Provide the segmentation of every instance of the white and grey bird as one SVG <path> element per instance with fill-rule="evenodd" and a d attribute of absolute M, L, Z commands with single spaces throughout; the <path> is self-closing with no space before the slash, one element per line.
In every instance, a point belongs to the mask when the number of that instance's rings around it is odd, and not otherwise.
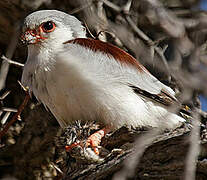
<path fill-rule="evenodd" d="M 37 98 L 40 101 L 52 112 L 61 126 L 64 127 L 76 120 L 91 121 L 98 121 L 115 128 L 125 125 L 132 126 L 147 126 L 169 128 L 177 127 L 179 123 L 184 121 L 184 119 L 169 111 L 169 104 L 176 103 L 175 92 L 169 87 L 165 85 L 149 73 L 137 60 L 127 53 L 114 45 L 97 40 L 87 38 L 85 29 L 77 18 L 66 13 L 55 10 L 41 10 L 33 13 L 27 16 L 24 21 L 22 39 L 28 46 L 28 55 L 22 77 L 22 81 L 23 85 L 28 87 Z"/>

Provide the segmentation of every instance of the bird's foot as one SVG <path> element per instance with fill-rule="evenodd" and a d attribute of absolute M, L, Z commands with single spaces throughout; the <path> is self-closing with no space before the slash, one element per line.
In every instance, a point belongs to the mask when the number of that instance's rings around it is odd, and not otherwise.
<path fill-rule="evenodd" d="M 89 136 L 86 142 L 86 146 L 89 147 L 87 146 L 91 146 L 91 147 L 96 154 L 99 155 L 98 145 L 99 146 L 101 142 L 101 139 L 106 135 L 107 131 L 107 129 L 105 128 L 103 129 L 102 129 Z"/>
<path fill-rule="evenodd" d="M 80 145 L 80 143 L 74 142 L 74 143 L 70 145 L 66 145 L 65 148 L 66 152 L 68 152 L 74 148 L 75 147 L 79 145 Z"/>
<path fill-rule="evenodd" d="M 67 152 L 71 151 L 74 147 L 81 146 L 82 148 L 86 147 L 85 148 L 90 146 L 96 154 L 97 155 L 99 155 L 99 149 L 98 149 L 101 142 L 101 139 L 105 136 L 108 131 L 108 129 L 106 128 L 99 130 L 88 137 L 86 141 L 85 140 L 85 144 L 83 141 L 74 142 L 74 143 L 70 145 L 66 145 L 65 148 L 65 149 Z"/>

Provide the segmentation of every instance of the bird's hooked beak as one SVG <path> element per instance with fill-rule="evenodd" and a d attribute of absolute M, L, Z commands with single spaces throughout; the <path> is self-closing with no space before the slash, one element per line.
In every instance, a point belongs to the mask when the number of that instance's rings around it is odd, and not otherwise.
<path fill-rule="evenodd" d="M 25 32 L 24 31 L 20 37 L 21 41 L 25 44 L 29 45 L 30 44 L 35 44 L 42 41 L 42 40 L 47 39 L 47 38 L 42 35 L 42 33 L 41 29 L 35 30 L 37 29 L 27 29 Z"/>

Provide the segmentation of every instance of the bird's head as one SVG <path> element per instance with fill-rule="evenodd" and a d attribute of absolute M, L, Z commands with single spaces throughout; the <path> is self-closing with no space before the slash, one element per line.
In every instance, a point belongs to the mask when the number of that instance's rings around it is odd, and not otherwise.
<path fill-rule="evenodd" d="M 73 16 L 70 15 L 60 11 L 54 10 L 40 10 L 42 11 L 37 11 L 27 16 L 24 21 L 23 28 L 22 27 L 23 32 L 21 36 L 21 40 L 29 46 L 49 46 L 54 47 L 54 46 L 58 47 L 59 46 L 63 43 L 69 40 L 77 38 L 84 38 L 86 33 L 84 28 L 79 20 Z"/>

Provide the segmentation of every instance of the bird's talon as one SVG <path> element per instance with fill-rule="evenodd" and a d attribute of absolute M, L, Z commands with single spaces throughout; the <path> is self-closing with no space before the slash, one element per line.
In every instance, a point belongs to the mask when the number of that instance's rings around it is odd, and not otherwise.
<path fill-rule="evenodd" d="M 76 143 L 74 143 L 70 145 L 66 145 L 65 147 L 65 151 L 68 152 L 72 149 L 80 144 L 81 143 L 74 142 Z"/>
<path fill-rule="evenodd" d="M 91 147 L 98 156 L 99 154 L 99 150 L 97 149 L 101 146 L 99 146 L 101 142 L 102 136 L 103 138 L 106 133 L 106 131 L 107 130 L 103 129 L 101 130 L 100 130 L 89 136 L 88 140 L 87 138 L 86 146 L 91 146 Z"/>

